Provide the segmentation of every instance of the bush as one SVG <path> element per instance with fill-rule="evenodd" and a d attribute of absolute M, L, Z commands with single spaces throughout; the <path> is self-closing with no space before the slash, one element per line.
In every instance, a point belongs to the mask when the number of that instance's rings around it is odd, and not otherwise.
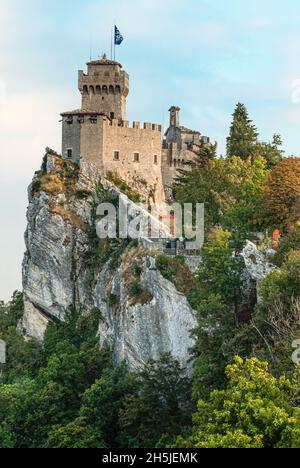
<path fill-rule="evenodd" d="M 188 295 L 195 283 L 195 277 L 190 271 L 184 264 L 184 260 L 182 257 L 178 258 L 172 258 L 165 255 L 158 255 L 156 259 L 156 265 L 163 277 L 173 283 L 176 287 L 178 291 Z"/>
<path fill-rule="evenodd" d="M 144 305 L 150 302 L 153 298 L 153 297 L 149 291 L 148 291 L 144 288 L 143 287 L 139 281 L 135 281 L 130 284 L 130 286 L 129 291 L 132 296 L 133 302 L 133 304 L 139 304 Z"/>
<path fill-rule="evenodd" d="M 280 246 L 273 260 L 277 266 L 282 266 L 282 265 L 287 258 L 289 253 L 291 253 L 291 251 L 300 250 L 300 223 L 298 223 L 281 241 Z"/>

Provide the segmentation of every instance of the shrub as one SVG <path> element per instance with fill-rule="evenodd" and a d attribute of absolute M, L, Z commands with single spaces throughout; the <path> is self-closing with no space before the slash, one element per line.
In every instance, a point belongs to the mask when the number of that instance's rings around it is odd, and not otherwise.
<path fill-rule="evenodd" d="M 179 292 L 186 294 L 190 292 L 195 283 L 195 277 L 190 271 L 183 263 L 182 257 L 178 258 L 172 258 L 165 255 L 158 255 L 156 259 L 156 265 L 158 269 L 164 278 L 168 280 L 174 284 Z"/>

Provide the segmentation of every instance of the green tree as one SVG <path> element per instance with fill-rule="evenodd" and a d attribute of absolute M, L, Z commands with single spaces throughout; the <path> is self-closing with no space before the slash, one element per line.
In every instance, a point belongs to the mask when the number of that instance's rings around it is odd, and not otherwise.
<path fill-rule="evenodd" d="M 280 245 L 273 260 L 273 263 L 280 267 L 284 262 L 292 251 L 300 250 L 300 223 L 297 223 L 293 229 L 281 240 Z"/>
<path fill-rule="evenodd" d="M 291 357 L 292 352 L 291 343 L 300 336 L 300 251 L 292 251 L 284 262 L 281 269 L 273 270 L 262 282 L 259 289 L 260 300 L 256 308 L 251 325 L 247 331 L 248 338 L 251 340 L 255 354 L 262 359 L 269 361 L 272 372 L 276 375 L 291 372 L 293 368 Z"/>
<path fill-rule="evenodd" d="M 41 344 L 34 340 L 26 342 L 20 332 L 17 328 L 24 311 L 23 296 L 21 292 L 15 292 L 11 300 L 8 304 L 0 303 L 0 339 L 5 340 L 7 350 L 5 371 L 2 378 L 2 383 L 12 383 L 16 382 L 21 378 L 33 378 L 37 373 L 43 363 L 43 356 Z"/>
<path fill-rule="evenodd" d="M 284 377 L 277 379 L 268 372 L 268 364 L 253 358 L 244 360 L 237 356 L 234 363 L 227 368 L 226 373 L 228 381 L 226 389 L 212 392 L 209 401 L 199 401 L 198 410 L 194 417 L 193 435 L 187 439 L 179 438 L 176 446 L 184 448 L 260 448 L 291 447 L 300 448 L 299 408 L 293 408 L 293 399 L 295 395 L 299 396 L 299 380 L 293 383 Z"/>
<path fill-rule="evenodd" d="M 237 157 L 233 157 L 227 160 L 223 159 L 210 160 L 203 168 L 194 167 L 192 171 L 185 171 L 184 176 L 175 181 L 174 190 L 176 201 L 182 204 L 187 203 L 205 203 L 205 225 L 207 233 L 216 223 L 230 229 L 233 234 L 237 244 L 242 244 L 258 227 L 258 212 L 264 184 L 268 173 L 265 160 L 258 157 L 254 160 L 244 161 Z"/>
<path fill-rule="evenodd" d="M 265 159 L 266 163 L 268 169 L 272 169 L 283 160 L 284 151 L 281 149 L 282 145 L 282 140 L 280 135 L 274 133 L 273 139 L 271 143 L 259 142 L 256 145 L 253 154 L 253 158 L 259 157 L 263 157 Z"/>
<path fill-rule="evenodd" d="M 241 289 L 242 283 L 241 274 L 245 266 L 242 258 L 235 256 L 234 248 L 231 242 L 232 234 L 220 228 L 216 228 L 208 237 L 202 251 L 202 261 L 199 268 L 198 277 L 200 283 L 199 287 L 202 292 L 202 297 L 206 298 L 212 295 L 217 295 L 221 297 L 224 303 L 235 307 L 235 311 L 241 300 Z"/>
<path fill-rule="evenodd" d="M 121 410 L 124 406 L 127 395 L 135 391 L 135 383 L 133 375 L 128 374 L 125 364 L 114 369 L 108 369 L 104 371 L 102 375 L 84 394 L 82 400 L 82 405 L 80 411 L 80 416 L 85 418 L 89 426 L 92 427 L 96 434 L 102 434 L 104 443 L 111 447 L 115 447 L 117 444 L 116 440 L 119 429 L 119 421 L 118 417 Z"/>
<path fill-rule="evenodd" d="M 22 445 L 24 438 L 23 430 L 24 426 L 24 421 L 33 396 L 36 390 L 36 382 L 26 379 L 16 384 L 4 384 L 0 385 L 0 448 L 13 448 Z"/>
<path fill-rule="evenodd" d="M 54 448 L 59 449 L 63 448 L 72 449 L 89 449 L 106 448 L 104 443 L 99 439 L 92 428 L 87 425 L 84 418 L 78 418 L 65 426 L 59 426 L 54 428 L 49 434 L 48 439 L 46 444 L 46 448 Z"/>
<path fill-rule="evenodd" d="M 225 177 L 226 169 L 226 162 L 222 159 L 210 160 L 203 168 L 195 168 L 191 171 L 181 172 L 180 176 L 174 183 L 173 189 L 176 201 L 182 204 L 187 203 L 205 203 L 205 214 L 206 228 L 208 229 L 219 222 L 223 214 L 231 205 L 233 200 L 228 191 L 228 182 Z"/>
<path fill-rule="evenodd" d="M 227 156 L 230 157 L 235 156 L 239 157 L 244 160 L 247 160 L 252 154 L 257 143 L 258 134 L 256 128 L 253 124 L 249 117 L 248 112 L 244 104 L 238 103 L 236 106 L 233 116 L 233 121 L 230 130 L 230 134 L 227 140 Z"/>
<path fill-rule="evenodd" d="M 191 411 L 192 411 L 190 390 L 191 384 L 185 373 L 178 361 L 173 359 L 170 354 L 164 354 L 159 361 L 150 360 L 145 366 L 137 375 L 137 391 L 126 398 L 126 403 L 120 414 L 120 422 L 123 433 L 123 446 L 127 447 L 132 444 L 133 447 L 154 448 L 160 440 L 166 441 L 170 443 L 179 433 L 181 428 L 187 426 L 191 423 Z"/>

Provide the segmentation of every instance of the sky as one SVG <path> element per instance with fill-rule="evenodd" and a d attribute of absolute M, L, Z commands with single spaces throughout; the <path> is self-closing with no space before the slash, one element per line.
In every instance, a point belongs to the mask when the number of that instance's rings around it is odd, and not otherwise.
<path fill-rule="evenodd" d="M 39 169 L 45 148 L 49 146 L 59 152 L 61 144 L 60 112 L 80 107 L 80 97 L 77 87 L 77 70 L 84 69 L 89 57 L 98 58 L 103 52 L 110 53 L 111 26 L 116 22 L 124 38 L 123 44 L 117 48 L 117 58 L 130 75 L 130 93 L 128 99 L 128 120 L 152 121 L 167 125 L 170 105 L 181 106 L 181 121 L 183 125 L 199 130 L 218 142 L 220 153 L 224 153 L 226 140 L 234 106 L 239 101 L 245 103 L 263 141 L 270 141 L 274 132 L 281 134 L 287 154 L 300 155 L 299 131 L 300 127 L 300 1 L 294 0 L 163 0 L 0 0 L 0 215 L 0 298 L 7 301 L 15 289 L 21 289 L 21 265 L 25 247 L 23 237 L 26 225 L 27 189 L 35 171 Z"/>

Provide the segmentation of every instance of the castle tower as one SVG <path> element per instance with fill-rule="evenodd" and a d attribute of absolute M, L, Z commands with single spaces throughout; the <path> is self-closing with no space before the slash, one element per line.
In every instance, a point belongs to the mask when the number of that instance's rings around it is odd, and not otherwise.
<path fill-rule="evenodd" d="M 81 69 L 79 72 L 79 87 L 82 97 L 82 109 L 99 113 L 103 113 L 112 119 L 126 120 L 126 99 L 129 93 L 129 76 L 122 68 L 120 63 L 108 59 L 104 54 L 101 60 L 87 62 L 88 70 L 86 75 Z"/>
<path fill-rule="evenodd" d="M 180 126 L 180 108 L 176 106 L 172 106 L 169 110 L 170 114 L 170 127 L 174 127 L 177 128 Z"/>

